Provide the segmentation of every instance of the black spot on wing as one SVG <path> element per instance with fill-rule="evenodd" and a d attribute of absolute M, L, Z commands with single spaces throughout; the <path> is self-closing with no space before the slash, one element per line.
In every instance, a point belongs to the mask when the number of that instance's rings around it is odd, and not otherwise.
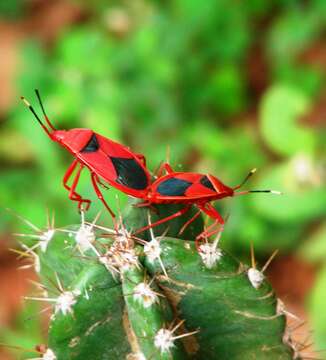
<path fill-rule="evenodd" d="M 216 190 L 211 182 L 208 178 L 207 176 L 203 176 L 200 181 L 201 184 L 206 187 L 214 191 L 216 191 Z"/>
<path fill-rule="evenodd" d="M 192 182 L 172 177 L 160 183 L 158 187 L 157 188 L 157 192 L 162 195 L 171 196 L 184 196 L 185 192 L 192 184 Z"/>
<path fill-rule="evenodd" d="M 88 142 L 85 146 L 80 152 L 82 153 L 86 153 L 95 152 L 99 149 L 99 144 L 97 138 L 95 134 L 93 134 Z"/>
<path fill-rule="evenodd" d="M 146 174 L 144 170 L 135 159 L 130 158 L 109 157 L 113 164 L 117 174 L 116 182 L 120 184 L 136 190 L 142 190 L 147 188 L 148 184 L 148 179 Z"/>

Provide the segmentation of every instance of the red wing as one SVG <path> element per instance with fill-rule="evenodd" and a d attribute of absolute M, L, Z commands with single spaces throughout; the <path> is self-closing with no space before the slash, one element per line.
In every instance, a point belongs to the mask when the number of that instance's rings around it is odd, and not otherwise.
<path fill-rule="evenodd" d="M 200 183 L 194 183 L 191 187 L 187 189 L 186 194 L 185 192 L 186 197 L 196 198 L 200 197 L 204 197 L 212 195 L 216 195 L 216 191 L 210 189 L 206 187 Z"/>
<path fill-rule="evenodd" d="M 77 154 L 79 159 L 100 177 L 108 183 L 126 193 L 137 197 L 141 197 L 144 191 L 148 188 L 150 181 L 150 176 L 147 170 L 139 159 L 126 147 L 95 133 L 99 145 L 96 151 L 79 153 Z"/>
<path fill-rule="evenodd" d="M 100 147 L 100 151 L 101 149 L 106 155 L 111 157 L 126 158 L 132 158 L 136 156 L 127 148 L 127 147 L 123 145 L 106 138 L 98 134 L 96 134 Z"/>

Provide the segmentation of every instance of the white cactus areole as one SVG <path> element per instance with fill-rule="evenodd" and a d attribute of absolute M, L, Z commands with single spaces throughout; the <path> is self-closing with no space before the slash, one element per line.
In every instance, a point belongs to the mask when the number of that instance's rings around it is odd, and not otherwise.
<path fill-rule="evenodd" d="M 44 354 L 43 353 L 42 360 L 57 360 L 57 358 L 53 351 L 52 350 L 48 348 Z"/>
<path fill-rule="evenodd" d="M 164 328 L 161 328 L 157 333 L 155 336 L 154 340 L 154 344 L 156 348 L 160 350 L 161 354 L 163 354 L 170 351 L 175 345 L 174 344 L 174 339 L 172 331 Z"/>
<path fill-rule="evenodd" d="M 144 308 L 148 308 L 158 301 L 158 297 L 156 293 L 151 289 L 150 285 L 144 282 L 141 282 L 143 283 L 139 283 L 134 289 L 133 292 L 133 296 L 134 300 L 141 304 Z"/>
<path fill-rule="evenodd" d="M 57 313 L 61 311 L 63 315 L 67 315 L 68 313 L 72 314 L 73 312 L 73 307 L 77 301 L 77 297 L 82 293 L 78 290 L 73 290 L 75 291 L 66 291 L 59 295 L 60 296 L 56 299 L 55 308 L 55 313 Z"/>
<path fill-rule="evenodd" d="M 264 274 L 260 271 L 254 268 L 250 268 L 248 271 L 247 275 L 250 282 L 255 289 L 258 289 L 261 285 L 265 278 Z"/>

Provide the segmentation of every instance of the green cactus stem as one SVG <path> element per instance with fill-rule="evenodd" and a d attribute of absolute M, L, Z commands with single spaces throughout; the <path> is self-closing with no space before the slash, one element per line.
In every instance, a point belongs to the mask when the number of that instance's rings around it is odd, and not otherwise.
<path fill-rule="evenodd" d="M 212 242 L 202 244 L 196 249 L 193 235 L 187 240 L 181 240 L 175 235 L 186 219 L 176 219 L 172 227 L 173 237 L 164 235 L 155 237 L 155 233 L 162 234 L 162 229 L 155 228 L 140 240 L 133 237 L 128 229 L 136 229 L 144 225 L 145 210 L 130 206 L 125 212 L 124 224 L 118 232 L 108 229 L 96 230 L 96 225 L 90 225 L 84 222 L 80 225 L 54 231 L 45 248 L 38 248 L 40 277 L 48 293 L 44 300 L 51 301 L 54 305 L 48 333 L 48 346 L 58 360 L 83 359 L 101 360 L 110 359 L 147 360 L 184 359 L 274 359 L 293 359 L 293 349 L 284 341 L 285 325 L 284 312 L 262 272 L 254 267 L 250 268 L 240 263 L 220 248 L 218 242 L 219 238 Z M 202 220 L 190 230 L 196 234 L 203 229 Z M 107 231 L 108 237 L 102 236 Z"/>

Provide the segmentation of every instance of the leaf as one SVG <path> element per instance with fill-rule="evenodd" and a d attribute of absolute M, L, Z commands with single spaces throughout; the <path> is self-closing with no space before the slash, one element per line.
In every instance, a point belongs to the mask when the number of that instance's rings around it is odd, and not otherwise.
<path fill-rule="evenodd" d="M 311 236 L 307 238 L 298 251 L 299 256 L 306 260 L 314 263 L 318 263 L 326 260 L 326 223 L 324 222 Z"/>
<path fill-rule="evenodd" d="M 299 123 L 300 117 L 306 113 L 309 107 L 309 101 L 301 91 L 285 85 L 275 85 L 266 92 L 263 98 L 260 109 L 260 129 L 265 142 L 272 150 L 281 155 L 286 156 L 292 155 L 300 151 L 301 152 L 313 153 L 316 146 L 316 140 L 314 132 L 310 129 L 304 127 Z"/>
<path fill-rule="evenodd" d="M 293 224 L 315 219 L 325 214 L 326 190 L 320 185 L 307 184 L 299 182 L 291 161 L 279 165 L 275 165 L 269 169 L 266 169 L 253 187 L 257 189 L 271 189 L 281 191 L 284 195 L 262 194 L 257 194 L 250 198 L 250 203 L 253 209 L 259 214 L 267 219 L 285 224 L 289 222 Z"/>
<path fill-rule="evenodd" d="M 268 38 L 266 42 L 269 51 L 273 60 L 277 63 L 285 62 L 301 53 L 304 50 L 316 39 L 323 28 L 323 22 L 322 13 L 306 6 L 299 6 L 296 8 L 292 8 L 282 13 L 274 22 L 271 27 Z"/>

